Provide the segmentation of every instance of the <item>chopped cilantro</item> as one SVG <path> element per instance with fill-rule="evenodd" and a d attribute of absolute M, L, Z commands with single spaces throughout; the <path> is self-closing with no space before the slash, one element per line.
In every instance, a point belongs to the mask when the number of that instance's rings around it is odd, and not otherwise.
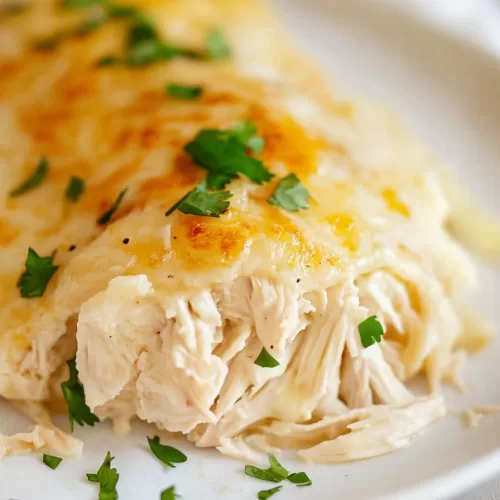
<path fill-rule="evenodd" d="M 63 459 L 61 458 L 45 454 L 43 454 L 43 463 L 49 467 L 54 470 L 59 466 Z"/>
<path fill-rule="evenodd" d="M 206 42 L 206 49 L 209 57 L 213 60 L 222 60 L 227 59 L 231 57 L 231 48 L 226 39 L 222 31 L 217 28 L 213 28 L 209 33 Z"/>
<path fill-rule="evenodd" d="M 305 472 L 301 472 L 297 473 L 293 473 L 288 476 L 287 479 L 298 486 L 308 486 L 312 485 L 312 482 L 308 476 Z"/>
<path fill-rule="evenodd" d="M 275 175 L 268 171 L 260 160 L 248 156 L 246 152 L 246 146 L 233 131 L 205 129 L 199 132 L 193 140 L 184 147 L 185 151 L 189 154 L 195 163 L 210 172 L 214 172 L 225 177 L 228 183 L 230 178 L 235 178 L 238 173 L 243 174 L 255 183 L 261 184 L 270 180 Z M 215 187 L 210 181 L 209 188 Z M 224 186 L 218 185 L 219 188 Z"/>
<path fill-rule="evenodd" d="M 189 100 L 193 100 L 201 96 L 203 91 L 202 86 L 194 86 L 173 84 L 169 84 L 166 90 L 168 96 L 173 97 L 178 99 Z"/>
<path fill-rule="evenodd" d="M 73 203 L 77 203 L 79 201 L 85 190 L 85 184 L 83 179 L 74 175 L 70 180 L 67 187 L 65 194 L 67 199 Z"/>
<path fill-rule="evenodd" d="M 97 4 L 101 4 L 104 3 L 104 0 L 62 0 L 61 5 L 66 8 L 83 8 L 92 6 Z"/>
<path fill-rule="evenodd" d="M 48 173 L 48 163 L 46 157 L 41 157 L 38 165 L 31 175 L 17 187 L 10 191 L 9 195 L 12 197 L 16 197 L 21 195 L 39 186 Z"/>
<path fill-rule="evenodd" d="M 135 44 L 127 50 L 126 63 L 130 66 L 140 66 L 149 64 L 163 60 L 171 60 L 180 54 L 180 50 L 178 47 L 155 40 L 145 40 Z"/>
<path fill-rule="evenodd" d="M 358 329 L 363 347 L 366 348 L 376 343 L 380 343 L 384 334 L 384 331 L 382 326 L 375 315 L 369 317 L 358 325 Z"/>
<path fill-rule="evenodd" d="M 129 49 L 136 45 L 144 41 L 159 40 L 159 36 L 155 26 L 152 20 L 147 17 L 143 15 L 140 15 L 135 17 L 134 23 L 132 25 L 129 29 L 127 36 L 127 45 Z"/>
<path fill-rule="evenodd" d="M 22 273 L 16 285 L 20 289 L 20 293 L 23 298 L 30 298 L 41 297 L 44 293 L 49 281 L 57 270 L 59 266 L 54 266 L 53 262 L 55 255 L 55 250 L 50 256 L 44 257 L 40 257 L 30 246 L 25 263 L 26 270 Z"/>
<path fill-rule="evenodd" d="M 75 358 L 73 358 L 67 362 L 69 369 L 69 380 L 61 384 L 61 388 L 68 407 L 68 414 L 71 432 L 74 430 L 74 424 L 75 420 L 81 427 L 85 424 L 91 426 L 100 421 L 98 417 L 92 413 L 85 401 L 85 394 L 84 389 L 78 378 L 78 371 L 76 367 L 76 362 Z"/>
<path fill-rule="evenodd" d="M 155 438 L 148 438 L 148 442 L 151 450 L 158 459 L 170 467 L 175 468 L 174 463 L 183 463 L 187 461 L 187 457 L 180 451 L 175 448 L 165 445 L 160 444 L 160 440 L 158 436 L 153 437 Z"/>
<path fill-rule="evenodd" d="M 111 219 L 114 213 L 115 213 L 123 199 L 128 189 L 124 188 L 119 194 L 117 198 L 113 204 L 107 211 L 103 213 L 97 221 L 98 225 L 104 225 L 108 223 Z"/>
<path fill-rule="evenodd" d="M 104 15 L 100 15 L 91 17 L 90 17 L 75 27 L 71 34 L 74 36 L 83 36 L 89 34 L 97 29 L 105 23 L 108 18 Z"/>
<path fill-rule="evenodd" d="M 288 472 L 279 462 L 273 454 L 269 454 L 268 459 L 270 463 L 270 468 L 266 469 L 262 469 L 258 467 L 246 465 L 245 468 L 245 474 L 252 477 L 262 480 L 273 482 L 280 482 L 284 480 L 288 477 Z"/>
<path fill-rule="evenodd" d="M 255 154 L 259 154 L 263 151 L 265 143 L 263 138 L 256 135 L 257 131 L 257 127 L 253 122 L 249 120 L 245 120 L 237 124 L 232 130 L 235 136 L 248 148 Z"/>
<path fill-rule="evenodd" d="M 91 482 L 99 483 L 100 487 L 98 500 L 118 500 L 118 493 L 116 487 L 119 479 L 119 475 L 116 468 L 111 468 L 111 463 L 114 459 L 108 450 L 103 463 L 96 474 L 87 474 L 87 480 Z"/>
<path fill-rule="evenodd" d="M 106 5 L 106 9 L 109 16 L 113 18 L 118 18 L 135 17 L 139 16 L 139 11 L 136 7 L 129 5 L 122 5 L 108 2 Z"/>
<path fill-rule="evenodd" d="M 254 363 L 259 366 L 265 368 L 273 368 L 279 366 L 279 362 L 272 356 L 269 353 L 264 347 L 261 351 Z"/>
<path fill-rule="evenodd" d="M 47 51 L 55 49 L 64 39 L 66 37 L 66 33 L 58 32 L 53 34 L 46 37 L 35 40 L 33 44 L 33 48 L 37 50 L 43 51 L 47 50 Z"/>
<path fill-rule="evenodd" d="M 162 491 L 161 495 L 160 500 L 176 500 L 180 498 L 180 496 L 175 492 L 175 488 L 176 487 L 172 486 Z"/>
<path fill-rule="evenodd" d="M 98 59 L 96 63 L 96 67 L 102 67 L 115 66 L 120 65 L 121 61 L 118 57 L 111 55 L 105 55 Z"/>
<path fill-rule="evenodd" d="M 273 488 L 272 489 L 259 491 L 257 496 L 259 500 L 266 500 L 268 499 L 276 493 L 282 490 L 282 486 L 278 486 Z"/>
<path fill-rule="evenodd" d="M 295 174 L 291 173 L 280 180 L 276 189 L 272 197 L 267 200 L 270 204 L 275 205 L 292 212 L 303 210 L 309 208 L 309 194 L 306 188 L 302 184 Z"/>
<path fill-rule="evenodd" d="M 185 214 L 189 214 L 219 218 L 221 213 L 225 212 L 229 206 L 228 199 L 233 195 L 227 191 L 221 192 L 217 192 L 211 193 L 206 191 L 206 181 L 203 181 L 194 189 L 188 193 L 169 209 L 165 215 L 168 216 L 177 209 Z"/>

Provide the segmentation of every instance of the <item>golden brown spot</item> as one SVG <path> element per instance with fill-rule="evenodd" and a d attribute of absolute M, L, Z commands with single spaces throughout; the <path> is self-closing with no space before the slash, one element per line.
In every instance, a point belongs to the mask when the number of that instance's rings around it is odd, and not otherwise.
<path fill-rule="evenodd" d="M 387 188 L 382 191 L 382 195 L 387 204 L 388 208 L 394 211 L 407 218 L 411 217 L 410 216 L 410 212 L 408 206 L 403 202 L 399 198 L 395 190 L 391 188 Z"/>
<path fill-rule="evenodd" d="M 189 215 L 180 215 L 179 222 L 174 229 L 175 237 L 172 241 L 172 247 L 178 257 L 182 258 L 190 267 L 202 268 L 228 264 L 238 258 L 252 234 L 251 228 L 248 223 L 241 219 L 235 210 L 229 210 L 224 217 L 219 219 Z"/>
<path fill-rule="evenodd" d="M 64 95 L 65 100 L 69 101 L 72 103 L 77 100 L 81 99 L 88 98 L 94 95 L 94 90 L 88 82 L 84 82 L 79 84 L 72 86 L 65 90 Z"/>
<path fill-rule="evenodd" d="M 151 149 L 155 147 L 158 143 L 160 139 L 160 132 L 159 128 L 152 125 L 148 125 L 144 127 L 140 134 L 140 144 L 143 149 Z"/>
<path fill-rule="evenodd" d="M 213 93 L 211 94 L 207 94 L 203 97 L 202 102 L 206 104 L 212 105 L 227 104 L 235 104 L 242 100 L 233 94 L 227 93 Z"/>
<path fill-rule="evenodd" d="M 341 241 L 343 246 L 350 251 L 353 252 L 357 250 L 359 245 L 359 233 L 357 225 L 355 221 L 351 215 L 346 213 L 339 213 L 337 214 L 333 214 L 327 217 L 327 221 L 331 226 L 333 232 Z"/>

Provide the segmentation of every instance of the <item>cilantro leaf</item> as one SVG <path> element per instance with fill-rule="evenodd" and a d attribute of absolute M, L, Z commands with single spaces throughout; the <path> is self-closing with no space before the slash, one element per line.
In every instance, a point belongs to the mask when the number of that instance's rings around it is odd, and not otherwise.
<path fill-rule="evenodd" d="M 361 338 L 361 342 L 364 348 L 366 348 L 376 343 L 380 343 L 384 334 L 384 331 L 382 326 L 375 315 L 369 317 L 358 325 L 358 330 Z"/>
<path fill-rule="evenodd" d="M 171 60 L 180 54 L 181 52 L 178 47 L 155 40 L 146 40 L 135 44 L 135 45 L 128 50 L 126 57 L 126 63 L 130 66 L 138 66 L 150 64 L 162 60 Z"/>
<path fill-rule="evenodd" d="M 303 210 L 309 208 L 309 194 L 306 188 L 302 184 L 296 175 L 292 173 L 281 179 L 272 197 L 268 199 L 268 202 L 273 205 L 279 206 L 284 209 L 293 212 Z"/>
<path fill-rule="evenodd" d="M 48 172 L 48 162 L 45 157 L 41 157 L 37 166 L 30 176 L 17 187 L 9 192 L 10 197 L 16 197 L 21 195 L 39 186 L 42 182 L 46 176 Z"/>
<path fill-rule="evenodd" d="M 33 46 L 34 50 L 47 51 L 52 50 L 56 48 L 64 39 L 67 35 L 63 32 L 57 32 L 55 33 L 43 38 L 40 38 L 34 41 Z"/>
<path fill-rule="evenodd" d="M 203 92 L 202 86 L 193 86 L 185 85 L 169 84 L 166 90 L 168 96 L 173 97 L 178 99 L 189 100 L 193 100 L 201 96 Z"/>
<path fill-rule="evenodd" d="M 206 48 L 209 58 L 213 60 L 223 60 L 227 59 L 231 57 L 231 48 L 226 39 L 222 31 L 217 28 L 213 28 L 209 33 L 206 42 Z"/>
<path fill-rule="evenodd" d="M 236 174 L 240 173 L 244 175 L 254 182 L 260 184 L 268 181 L 275 175 L 268 171 L 260 160 L 249 157 L 246 153 L 246 147 L 232 131 L 206 129 L 199 132 L 194 139 L 183 148 L 191 157 L 196 164 L 206 169 L 210 172 L 215 172 L 219 174 L 225 174 L 228 178 L 233 178 Z"/>
<path fill-rule="evenodd" d="M 95 64 L 96 67 L 102 67 L 115 66 L 119 65 L 121 61 L 120 60 L 119 58 L 113 55 L 105 55 L 101 57 L 100 57 Z"/>
<path fill-rule="evenodd" d="M 268 499 L 276 493 L 282 490 L 282 486 L 278 486 L 268 490 L 263 490 L 258 492 L 258 500 L 266 500 Z"/>
<path fill-rule="evenodd" d="M 238 178 L 237 174 L 230 174 L 222 173 L 215 171 L 209 171 L 206 180 L 207 185 L 208 189 L 215 190 L 223 189 L 226 185 L 230 183 L 232 179 Z"/>
<path fill-rule="evenodd" d="M 273 357 L 269 353 L 265 348 L 262 348 L 262 349 L 259 355 L 256 359 L 254 363 L 255 364 L 261 367 L 266 368 L 273 368 L 279 366 L 279 362 Z"/>
<path fill-rule="evenodd" d="M 135 21 L 129 29 L 127 36 L 127 45 L 129 49 L 140 43 L 145 41 L 149 41 L 153 40 L 155 41 L 159 40 L 159 36 L 155 26 L 152 20 L 147 17 L 143 15 L 138 15 L 140 16 L 135 17 Z"/>
<path fill-rule="evenodd" d="M 172 486 L 162 491 L 161 495 L 160 500 L 176 500 L 180 498 L 180 496 L 175 492 L 175 488 L 176 487 Z"/>
<path fill-rule="evenodd" d="M 129 5 L 124 5 L 112 3 L 106 3 L 106 9 L 109 16 L 113 18 L 139 17 L 140 11 L 136 7 Z"/>
<path fill-rule="evenodd" d="M 67 187 L 65 194 L 67 199 L 73 203 L 77 203 L 79 201 L 85 190 L 85 184 L 83 179 L 79 177 L 73 176 L 70 180 Z"/>
<path fill-rule="evenodd" d="M 98 16 L 94 16 L 89 18 L 81 23 L 75 27 L 71 33 L 74 36 L 83 36 L 89 34 L 97 29 L 104 24 L 107 20 L 107 15 L 100 15 Z"/>
<path fill-rule="evenodd" d="M 301 472 L 297 473 L 293 473 L 289 475 L 287 479 L 298 486 L 308 486 L 312 485 L 312 482 L 308 476 L 305 472 Z"/>
<path fill-rule="evenodd" d="M 85 401 L 85 394 L 84 389 L 78 378 L 78 372 L 76 366 L 76 361 L 75 358 L 67 361 L 69 369 L 69 380 L 61 384 L 61 388 L 68 407 L 68 414 L 71 432 L 74 430 L 74 420 L 81 426 L 85 424 L 91 426 L 100 421 L 98 417 L 92 413 Z"/>
<path fill-rule="evenodd" d="M 62 0 L 61 3 L 63 7 L 68 8 L 83 8 L 98 4 L 102 4 L 105 0 Z"/>
<path fill-rule="evenodd" d="M 257 127 L 253 122 L 249 120 L 245 120 L 237 124 L 232 130 L 235 136 L 248 148 L 255 154 L 259 154 L 263 151 L 265 143 L 263 138 L 256 135 L 257 131 Z"/>
<path fill-rule="evenodd" d="M 280 482 L 284 480 L 288 477 L 288 472 L 279 462 L 274 455 L 270 454 L 269 453 L 268 457 L 270 464 L 270 468 L 266 469 L 262 469 L 254 466 L 245 465 L 245 474 L 252 477 L 262 480 L 273 482 Z"/>
<path fill-rule="evenodd" d="M 20 290 L 21 297 L 26 298 L 42 297 L 44 293 L 49 281 L 57 270 L 59 266 L 54 266 L 53 262 L 55 255 L 55 250 L 50 256 L 44 257 L 40 257 L 30 246 L 25 263 L 26 270 L 21 275 L 16 285 Z"/>
<path fill-rule="evenodd" d="M 43 454 L 43 463 L 49 467 L 54 470 L 59 466 L 63 459 L 61 458 L 45 454 Z"/>
<path fill-rule="evenodd" d="M 97 223 L 100 225 L 104 225 L 108 223 L 111 219 L 113 215 L 116 211 L 125 195 L 128 190 L 128 188 L 124 188 L 119 194 L 117 198 L 113 204 L 107 211 L 103 213 L 99 219 L 98 218 Z"/>
<path fill-rule="evenodd" d="M 100 487 L 98 500 L 118 500 L 118 493 L 116 487 L 120 476 L 119 475 L 116 468 L 111 468 L 111 463 L 114 459 L 108 450 L 103 463 L 96 474 L 87 474 L 87 481 L 99 483 Z"/>
<path fill-rule="evenodd" d="M 183 463 L 187 461 L 187 457 L 180 451 L 172 447 L 165 445 L 160 444 L 160 440 L 158 436 L 153 437 L 155 438 L 148 438 L 148 442 L 151 450 L 158 459 L 170 467 L 175 468 L 174 463 Z"/>
<path fill-rule="evenodd" d="M 189 214 L 219 218 L 221 213 L 225 212 L 229 206 L 228 199 L 233 195 L 227 191 L 210 193 L 206 191 L 206 182 L 202 181 L 196 188 L 189 192 L 168 210 L 165 215 L 168 216 L 177 209 L 185 214 Z"/>

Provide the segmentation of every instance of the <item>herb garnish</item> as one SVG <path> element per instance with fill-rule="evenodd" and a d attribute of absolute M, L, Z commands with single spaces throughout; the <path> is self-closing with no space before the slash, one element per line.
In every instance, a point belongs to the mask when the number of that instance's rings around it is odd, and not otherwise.
<path fill-rule="evenodd" d="M 187 457 L 180 451 L 175 448 L 165 445 L 160 444 L 160 439 L 157 435 L 153 438 L 148 438 L 148 442 L 151 450 L 158 459 L 170 467 L 175 468 L 174 463 L 183 463 L 187 461 Z"/>
<path fill-rule="evenodd" d="M 107 3 L 106 8 L 108 15 L 113 18 L 119 18 L 134 17 L 139 16 L 139 11 L 136 7 L 129 5 L 123 5 L 111 3 Z"/>
<path fill-rule="evenodd" d="M 206 42 L 206 49 L 209 57 L 213 60 L 222 60 L 227 59 L 231 57 L 231 48 L 226 39 L 222 31 L 217 28 L 213 28 L 209 33 Z"/>
<path fill-rule="evenodd" d="M 99 483 L 100 487 L 98 500 L 118 500 L 118 493 L 116 487 L 119 479 L 119 475 L 116 468 L 111 468 L 111 463 L 114 459 L 108 451 L 103 463 L 96 474 L 91 473 L 87 474 L 87 481 Z"/>
<path fill-rule="evenodd" d="M 376 343 L 380 343 L 384 334 L 384 331 L 382 326 L 375 315 L 369 317 L 358 325 L 358 329 L 363 347 L 366 348 Z"/>
<path fill-rule="evenodd" d="M 39 256 L 36 251 L 29 247 L 27 257 L 25 263 L 26 270 L 21 275 L 16 285 L 20 290 L 21 297 L 26 298 L 30 298 L 41 297 L 44 293 L 49 281 L 57 270 L 59 266 L 54 266 L 53 262 L 55 255 L 55 250 L 50 256 L 44 257 Z"/>
<path fill-rule="evenodd" d="M 85 184 L 83 179 L 74 175 L 70 180 L 67 187 L 65 194 L 67 199 L 73 203 L 77 203 L 79 201 L 85 190 Z"/>
<path fill-rule="evenodd" d="M 176 500 L 180 498 L 180 496 L 175 492 L 175 488 L 176 487 L 172 486 L 166 489 L 167 490 L 162 491 L 161 495 L 160 500 Z"/>
<path fill-rule="evenodd" d="M 104 0 L 62 0 L 61 5 L 66 8 L 84 8 L 89 7 L 93 5 L 100 4 L 104 3 Z"/>
<path fill-rule="evenodd" d="M 274 455 L 270 454 L 268 456 L 270 468 L 266 469 L 262 469 L 254 466 L 245 465 L 245 474 L 251 477 L 266 481 L 278 483 L 287 480 L 299 486 L 308 486 L 312 484 L 312 482 L 309 478 L 306 473 L 302 472 L 289 474 L 287 470 L 281 465 Z M 282 487 L 281 486 L 267 490 L 259 491 L 258 496 L 259 500 L 264 500 L 275 494 L 276 492 L 280 491 Z"/>
<path fill-rule="evenodd" d="M 278 486 L 268 490 L 263 490 L 258 492 L 258 499 L 261 500 L 266 500 L 268 499 L 276 493 L 282 490 L 282 486 Z"/>
<path fill-rule="evenodd" d="M 54 470 L 59 466 L 63 459 L 61 458 L 45 454 L 43 454 L 43 463 L 49 467 Z"/>
<path fill-rule="evenodd" d="M 225 212 L 229 206 L 228 199 L 232 197 L 231 193 L 226 191 L 213 193 L 207 192 L 206 185 L 206 181 L 202 181 L 196 188 L 189 192 L 168 210 L 165 215 L 168 216 L 177 209 L 185 214 L 189 214 L 219 218 L 221 214 Z"/>
<path fill-rule="evenodd" d="M 169 84 L 166 89 L 167 95 L 178 99 L 189 100 L 193 100 L 201 96 L 203 91 L 201 86 L 180 85 L 176 84 Z"/>
<path fill-rule="evenodd" d="M 95 64 L 97 68 L 98 67 L 116 66 L 120 64 L 121 60 L 117 57 L 113 55 L 105 55 L 100 58 L 99 58 Z"/>
<path fill-rule="evenodd" d="M 17 187 L 10 191 L 9 196 L 16 197 L 21 195 L 39 186 L 48 173 L 48 163 L 46 157 L 41 157 L 38 165 L 32 173 L 29 178 L 24 181 Z"/>
<path fill-rule="evenodd" d="M 263 138 L 257 135 L 257 127 L 253 122 L 249 120 L 245 120 L 237 124 L 232 130 L 235 136 L 248 148 L 255 154 L 259 154 L 263 151 L 265 143 Z"/>
<path fill-rule="evenodd" d="M 298 473 L 293 473 L 288 476 L 287 479 L 298 486 L 309 486 L 313 483 L 305 472 L 300 472 Z"/>
<path fill-rule="evenodd" d="M 119 194 L 117 198 L 113 204 L 107 211 L 103 213 L 99 219 L 98 218 L 97 223 L 100 225 L 104 225 L 108 223 L 111 219 L 113 215 L 116 211 L 125 195 L 128 190 L 128 188 L 124 188 Z"/>
<path fill-rule="evenodd" d="M 81 427 L 85 424 L 92 426 L 101 420 L 94 414 L 92 412 L 85 401 L 85 394 L 84 389 L 78 378 L 78 371 L 76 367 L 76 359 L 73 358 L 67 361 L 69 369 L 69 380 L 61 384 L 61 388 L 68 407 L 68 414 L 71 432 L 74 430 L 74 424 L 75 420 Z"/>
<path fill-rule="evenodd" d="M 103 25 L 107 20 L 107 16 L 103 14 L 102 15 L 90 17 L 75 27 L 71 33 L 74 36 L 83 36 L 89 34 L 97 29 Z"/>
<path fill-rule="evenodd" d="M 276 189 L 272 197 L 268 199 L 269 203 L 280 207 L 288 211 L 295 212 L 309 208 L 309 194 L 306 188 L 302 184 L 295 174 L 291 173 L 280 180 Z"/>
<path fill-rule="evenodd" d="M 219 189 L 223 187 L 239 174 L 243 174 L 258 185 L 268 181 L 275 176 L 267 170 L 261 161 L 247 155 L 246 146 L 234 130 L 220 130 L 206 129 L 199 132 L 193 140 L 183 148 L 191 157 L 196 164 L 208 170 L 212 175 L 207 180 L 207 184 L 210 189 Z M 217 179 L 216 184 L 213 178 Z"/>
<path fill-rule="evenodd" d="M 259 355 L 256 359 L 254 363 L 259 366 L 265 368 L 273 368 L 279 366 L 279 362 L 264 348 L 263 347 Z"/>

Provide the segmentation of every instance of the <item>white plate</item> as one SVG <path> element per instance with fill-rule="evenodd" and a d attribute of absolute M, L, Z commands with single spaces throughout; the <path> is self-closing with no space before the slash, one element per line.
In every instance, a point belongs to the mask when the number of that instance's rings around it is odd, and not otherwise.
<path fill-rule="evenodd" d="M 500 63 L 490 55 L 397 10 L 385 7 L 383 3 L 352 0 L 276 0 L 308 50 L 325 63 L 334 78 L 339 77 L 357 92 L 385 101 L 401 115 L 408 126 L 456 170 L 490 211 L 500 215 L 500 168 L 500 143 L 498 132 L 500 128 Z M 131 438 L 121 439 L 111 433 L 109 425 L 102 424 L 94 428 L 78 429 L 74 433 L 85 441 L 85 457 L 77 462 L 65 462 L 54 472 L 44 466 L 36 456 L 12 458 L 0 463 L 0 499 L 39 500 L 88 500 L 97 497 L 95 486 L 85 481 L 85 472 L 96 472 L 108 448 L 117 457 L 115 463 L 120 473 L 119 490 L 121 500 L 158 499 L 161 490 L 175 484 L 184 499 L 255 499 L 258 490 L 274 486 L 244 476 L 242 464 L 222 457 L 214 450 L 198 450 L 181 440 L 173 444 L 186 452 L 190 460 L 177 468 L 168 470 L 152 457 L 147 446 L 146 435 L 156 432 L 145 425 L 137 425 Z M 429 429 L 421 439 L 405 450 L 367 461 L 337 466 L 306 466 L 289 460 L 286 464 L 291 470 L 306 470 L 314 481 L 311 488 L 297 488 L 288 483 L 274 499 L 297 500 L 312 497 L 317 500 L 382 498 L 427 500 L 448 497 L 460 493 L 500 471 L 500 415 L 484 417 L 478 428 L 465 430 L 459 418 L 449 417 Z M 466 373 L 466 382 L 477 389 L 464 395 L 448 392 L 448 400 L 453 407 L 462 408 L 472 404 L 500 403 L 499 368 L 500 350 L 498 344 L 470 361 Z M 496 291 L 500 290 L 500 271 L 481 266 L 482 289 L 477 300 L 482 310 L 500 325 L 500 306 Z M 0 403 L 1 427 L 4 432 L 21 431 L 29 423 Z"/>

